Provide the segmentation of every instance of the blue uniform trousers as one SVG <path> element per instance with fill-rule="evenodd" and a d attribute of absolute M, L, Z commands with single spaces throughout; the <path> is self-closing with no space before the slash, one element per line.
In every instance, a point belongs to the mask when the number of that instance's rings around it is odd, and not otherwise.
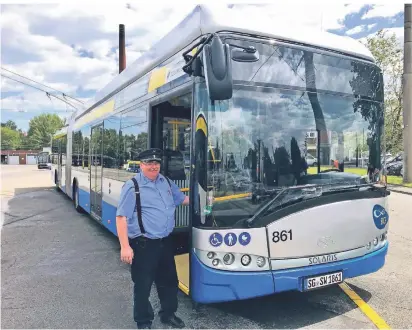
<path fill-rule="evenodd" d="M 177 304 L 178 280 L 174 255 L 175 248 L 173 238 L 169 235 L 168 237 L 160 239 L 150 239 L 143 237 L 139 237 L 129 240 L 134 253 L 134 257 L 131 267 L 131 274 L 134 285 L 134 321 L 138 324 L 151 323 L 154 318 L 154 313 L 149 298 L 152 285 L 155 282 L 161 306 L 161 313 L 166 317 L 174 314 L 177 310 Z"/>

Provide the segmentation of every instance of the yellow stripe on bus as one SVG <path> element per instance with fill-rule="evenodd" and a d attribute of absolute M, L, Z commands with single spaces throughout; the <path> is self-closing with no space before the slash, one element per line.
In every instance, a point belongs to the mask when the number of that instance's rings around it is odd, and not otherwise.
<path fill-rule="evenodd" d="M 238 194 L 226 196 L 220 197 L 216 197 L 215 196 L 214 201 L 222 201 L 235 199 L 249 197 L 251 196 L 251 193 L 245 193 L 241 194 Z M 180 191 L 185 192 L 189 192 L 190 189 L 188 188 L 181 188 Z"/>
<path fill-rule="evenodd" d="M 222 201 L 235 199 L 248 197 L 251 196 L 251 193 L 242 193 L 244 194 L 228 195 L 230 196 L 218 197 L 214 198 L 214 201 Z"/>
<path fill-rule="evenodd" d="M 205 120 L 202 116 L 199 116 L 196 122 L 196 131 L 201 130 L 203 131 L 205 136 L 207 137 L 207 126 Z"/>
<path fill-rule="evenodd" d="M 339 284 L 340 288 L 350 297 L 361 310 L 375 325 L 378 329 L 390 329 L 389 325 L 363 300 L 347 283 L 343 282 L 343 283 Z"/>
<path fill-rule="evenodd" d="M 162 67 L 155 70 L 154 70 L 150 77 L 148 88 L 148 93 L 152 92 L 153 91 L 166 83 L 167 71 L 168 71 L 166 67 Z"/>
<path fill-rule="evenodd" d="M 74 127 L 76 129 L 82 126 L 87 123 L 99 118 L 114 110 L 115 100 L 113 99 L 101 106 L 93 110 L 89 113 L 80 118 L 75 124 Z"/>

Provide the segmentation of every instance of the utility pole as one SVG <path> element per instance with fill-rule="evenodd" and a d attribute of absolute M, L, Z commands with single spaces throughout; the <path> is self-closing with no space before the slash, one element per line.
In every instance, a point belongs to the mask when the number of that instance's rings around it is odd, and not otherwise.
<path fill-rule="evenodd" d="M 405 4 L 404 17 L 404 63 L 403 86 L 403 119 L 404 123 L 403 132 L 404 157 L 403 158 L 404 175 L 403 180 L 405 182 L 412 182 L 412 4 Z"/>
<path fill-rule="evenodd" d="M 125 25 L 123 24 L 119 24 L 119 74 L 125 69 L 126 65 L 126 59 L 125 40 Z"/>

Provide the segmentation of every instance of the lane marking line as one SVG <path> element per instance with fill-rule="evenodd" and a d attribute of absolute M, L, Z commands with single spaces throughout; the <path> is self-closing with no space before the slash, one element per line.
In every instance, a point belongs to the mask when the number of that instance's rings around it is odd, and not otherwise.
<path fill-rule="evenodd" d="M 387 323 L 364 301 L 347 283 L 344 282 L 339 284 L 340 288 L 348 295 L 351 300 L 355 302 L 355 303 L 361 310 L 375 325 L 378 329 L 391 329 Z"/>
<path fill-rule="evenodd" d="M 184 293 L 187 295 L 189 295 L 189 290 L 187 286 L 181 282 L 179 280 L 178 285 L 179 289 Z"/>

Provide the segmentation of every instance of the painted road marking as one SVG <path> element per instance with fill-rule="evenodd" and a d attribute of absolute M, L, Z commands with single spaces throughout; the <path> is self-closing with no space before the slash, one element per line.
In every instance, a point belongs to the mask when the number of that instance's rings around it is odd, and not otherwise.
<path fill-rule="evenodd" d="M 350 288 L 350 287 L 347 283 L 343 282 L 344 283 L 339 284 L 340 288 L 356 303 L 361 310 L 375 325 L 378 329 L 390 329 L 389 325 L 363 300 L 355 291 Z"/>
<path fill-rule="evenodd" d="M 189 295 L 189 290 L 187 286 L 181 282 L 179 280 L 178 285 L 179 289 L 185 293 L 187 295 Z"/>

